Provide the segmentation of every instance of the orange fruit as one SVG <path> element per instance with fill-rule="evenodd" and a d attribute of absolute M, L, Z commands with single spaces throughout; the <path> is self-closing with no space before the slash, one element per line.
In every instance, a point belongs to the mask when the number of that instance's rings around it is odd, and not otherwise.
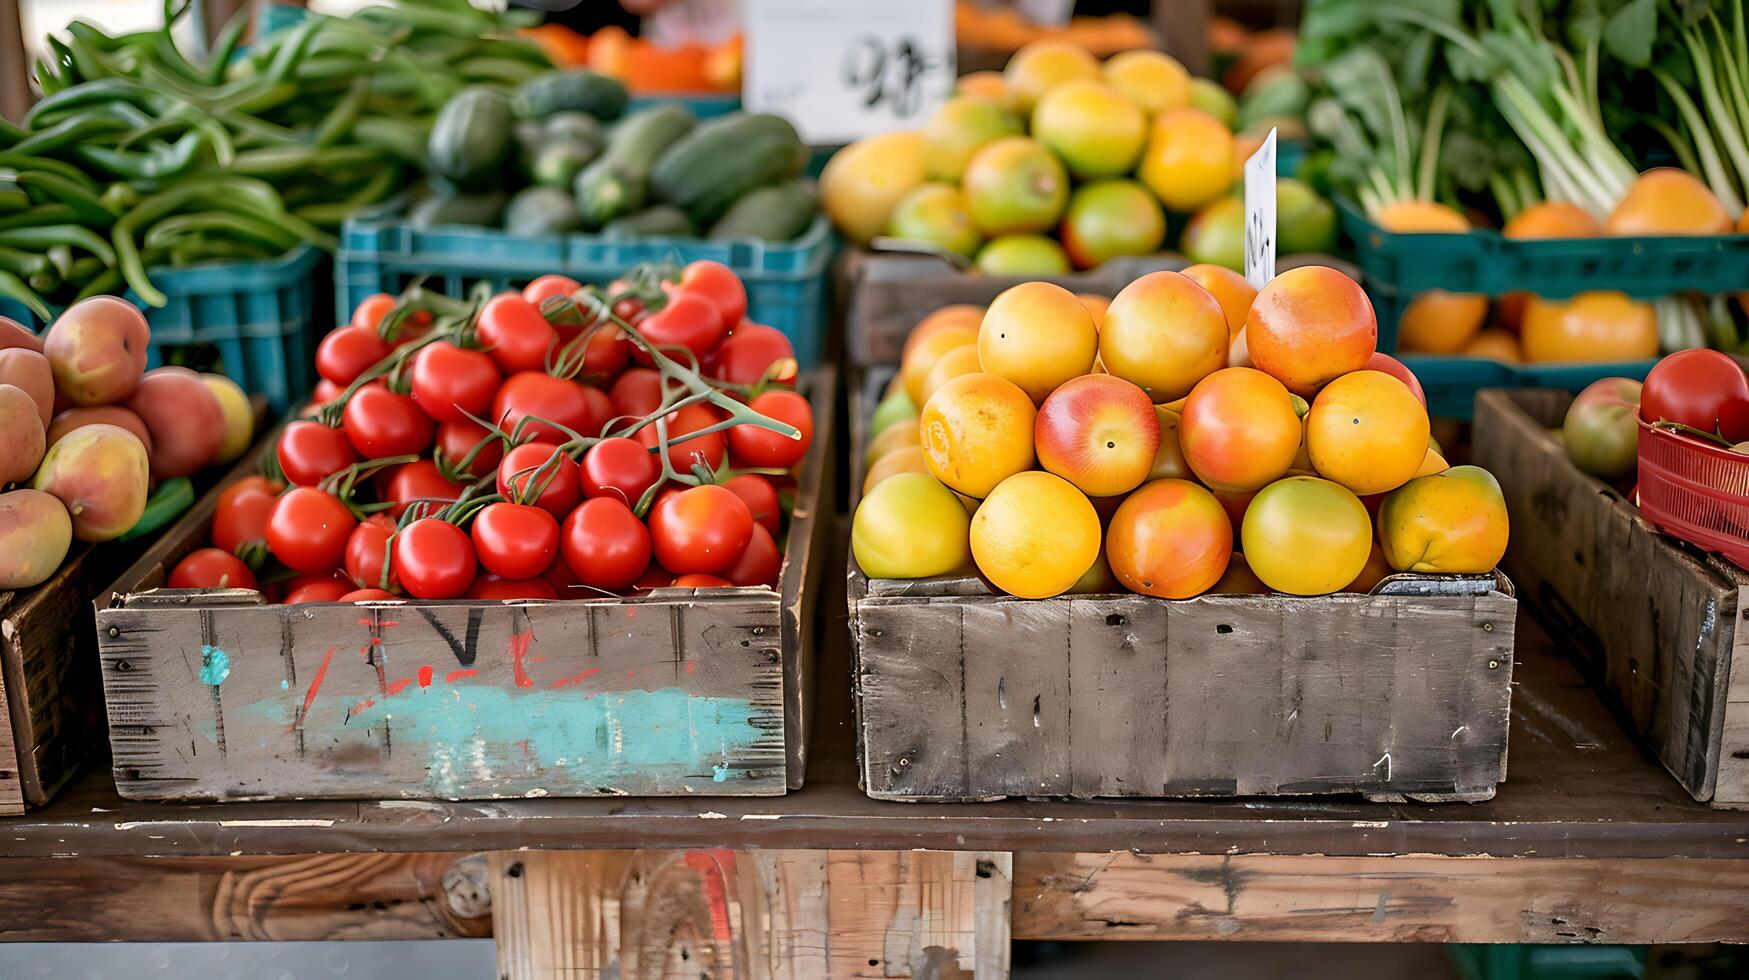
<path fill-rule="evenodd" d="M 1069 590 L 1086 574 L 1099 556 L 1101 536 L 1099 519 L 1090 501 L 1068 481 L 1049 473 L 1032 471 L 1013 474 L 992 489 L 971 519 L 970 548 L 979 570 L 999 589 L 1022 598 L 1049 598 Z"/>
<path fill-rule="evenodd" d="M 1085 293 L 1077 293 L 1076 298 L 1087 310 L 1092 318 L 1096 329 L 1102 328 L 1105 313 L 1110 303 L 1109 299 L 1100 295 Z"/>
<path fill-rule="evenodd" d="M 819 179 L 821 207 L 848 239 L 865 244 L 887 228 L 894 205 L 927 178 L 924 162 L 924 140 L 921 132 L 902 131 L 872 136 L 853 143 L 834 154 L 827 163 Z"/>
<path fill-rule="evenodd" d="M 1488 306 L 1487 297 L 1435 290 L 1424 293 L 1412 300 L 1398 321 L 1398 346 L 1400 350 L 1447 354 L 1458 352 L 1475 334 L 1486 320 Z M 1431 201 L 1403 200 L 1384 206 L 1370 215 L 1386 231 L 1402 234 L 1466 233 L 1472 229 L 1469 221 L 1453 208 Z"/>
<path fill-rule="evenodd" d="M 1062 163 L 1050 150 L 1026 136 L 1006 136 L 984 144 L 969 159 L 960 184 L 974 222 L 988 236 L 1044 231 L 1054 225 L 1064 212 L 1069 194 L 1069 178 Z"/>
<path fill-rule="evenodd" d="M 1106 372 L 1140 386 L 1157 405 L 1184 397 L 1198 381 L 1227 364 L 1228 334 L 1225 316 L 1212 294 L 1179 273 L 1161 270 L 1144 276 L 1130 283 L 1110 302 L 1098 338 L 1098 353 Z"/>
<path fill-rule="evenodd" d="M 1372 549 L 1372 527 L 1366 508 L 1351 491 L 1335 483 L 1314 477 L 1296 476 L 1276 481 L 1257 493 L 1245 513 L 1242 530 L 1243 550 L 1250 568 L 1262 582 L 1274 590 L 1295 595 L 1320 595 L 1338 591 L 1354 581 L 1364 568 Z"/>
<path fill-rule="evenodd" d="M 920 439 L 931 471 L 937 479 L 955 491 L 976 498 L 984 498 L 1001 480 L 1032 467 L 1035 461 L 1033 440 L 1036 411 L 1030 397 L 1012 382 L 993 374 L 975 373 L 952 378 L 940 387 L 922 408 L 919 427 Z"/>
<path fill-rule="evenodd" d="M 1165 479 L 1148 483 L 1128 496 L 1113 515 L 1106 537 L 1106 555 L 1115 576 L 1127 588 L 1138 593 L 1172 599 L 1188 598 L 1206 592 L 1223 577 L 1232 554 L 1232 528 L 1221 505 L 1207 489 L 1186 480 Z"/>
<path fill-rule="evenodd" d="M 1363 367 L 1376 350 L 1377 322 L 1370 301 L 1361 286 L 1337 270 L 1322 266 L 1303 266 L 1280 273 L 1260 290 L 1247 316 L 1244 338 L 1248 355 L 1257 367 L 1281 381 L 1291 392 L 1309 398 L 1330 380 Z"/>
<path fill-rule="evenodd" d="M 868 470 L 863 483 L 862 492 L 865 497 L 874 487 L 887 478 L 903 473 L 930 473 L 921 446 L 913 445 L 891 451 L 880 457 Z"/>
<path fill-rule="evenodd" d="M 1186 108 L 1164 112 L 1155 119 L 1136 174 L 1169 210 L 1191 212 L 1227 192 L 1239 173 L 1233 165 L 1233 137 L 1225 126 L 1213 116 L 1199 110 Z"/>
<path fill-rule="evenodd" d="M 1020 110 L 1028 113 L 1050 89 L 1071 80 L 1099 78 L 1100 65 L 1083 47 L 1062 41 L 1048 39 L 1033 42 L 1019 49 L 1010 59 L 1003 72 L 1003 81 Z"/>
<path fill-rule="evenodd" d="M 969 324 L 957 323 L 934 329 L 916 339 L 914 344 L 908 342 L 901 361 L 900 373 L 904 389 L 915 405 L 924 404 L 923 384 L 936 363 L 947 353 L 957 347 L 976 344 L 978 335 L 977 326 Z"/>
<path fill-rule="evenodd" d="M 1217 490 L 1255 491 L 1286 474 L 1300 448 L 1303 426 L 1290 394 L 1275 378 L 1251 368 L 1225 368 L 1208 375 L 1193 388 L 1185 403 L 1180 436 L 1187 463 L 1205 485 Z"/>
<path fill-rule="evenodd" d="M 968 73 L 959 77 L 956 82 L 956 94 L 979 96 L 993 100 L 1009 111 L 1016 111 L 1019 107 L 1018 101 L 1009 88 L 1001 72 L 985 70 Z"/>
<path fill-rule="evenodd" d="M 1465 465 L 1413 480 L 1386 497 L 1378 512 L 1379 538 L 1389 565 L 1399 571 L 1444 574 L 1485 574 L 1496 567 L 1506 551 L 1509 529 L 1508 513 L 1500 486 L 1491 473 L 1479 467 Z"/>
<path fill-rule="evenodd" d="M 1158 446 L 1147 477 L 1149 481 L 1164 479 L 1176 479 L 1191 480 L 1195 478 L 1184 455 L 1181 438 L 1181 413 L 1156 404 L 1155 409 L 1160 431 Z"/>
<path fill-rule="evenodd" d="M 1518 335 L 1509 330 L 1501 328 L 1488 328 L 1480 331 L 1458 352 L 1466 356 L 1487 358 L 1505 363 L 1521 363 L 1524 359 Z"/>
<path fill-rule="evenodd" d="M 1390 491 L 1414 478 L 1425 458 L 1429 443 L 1430 425 L 1425 409 L 1403 382 L 1383 372 L 1364 370 L 1338 377 L 1317 394 L 1307 417 L 1306 440 L 1310 461 L 1320 475 L 1360 495 Z"/>
<path fill-rule="evenodd" d="M 1103 72 L 1105 81 L 1148 113 L 1155 114 L 1188 107 L 1190 99 L 1190 75 L 1183 65 L 1170 55 L 1155 50 L 1140 49 L 1121 52 L 1105 62 Z"/>
<path fill-rule="evenodd" d="M 1561 201 L 1543 201 L 1532 205 L 1519 212 L 1502 229 L 1502 236 L 1511 239 L 1587 238 L 1601 235 L 1605 232 L 1601 223 L 1587 211 L 1572 203 Z M 1496 314 L 1499 322 L 1508 329 L 1516 331 L 1520 326 L 1524 305 L 1531 293 L 1515 292 L 1502 296 L 1496 304 Z"/>
<path fill-rule="evenodd" d="M 1257 291 L 1242 274 L 1224 266 L 1207 263 L 1202 263 L 1187 267 L 1180 273 L 1208 291 L 1219 303 L 1227 321 L 1230 338 L 1236 337 L 1245 324 L 1247 315 L 1257 295 Z"/>
<path fill-rule="evenodd" d="M 948 100 L 931 117 L 923 129 L 923 161 L 931 180 L 959 181 L 972 155 L 985 144 L 997 138 L 1022 134 L 1022 121 L 1000 102 L 983 96 L 961 94 Z"/>
<path fill-rule="evenodd" d="M 1031 135 L 1062 158 L 1072 174 L 1081 179 L 1119 176 L 1130 172 L 1147 138 L 1148 123 L 1145 113 L 1117 90 L 1096 80 L 1078 79 L 1063 83 L 1047 91 L 1034 107 L 1031 117 Z"/>
<path fill-rule="evenodd" d="M 1733 227 L 1733 219 L 1709 188 L 1692 174 L 1673 168 L 1655 168 L 1640 175 L 1631 185 L 1605 223 L 1606 230 L 1613 235 L 1712 235 L 1729 233 Z"/>
<path fill-rule="evenodd" d="M 1041 468 L 1067 479 L 1088 496 L 1103 497 L 1126 493 L 1141 484 L 1148 476 L 1158 448 L 1160 433 L 1155 408 L 1143 391 L 1127 381 L 1105 375 L 1083 375 L 1062 384 L 1043 401 L 1035 421 L 1035 447 Z"/>
<path fill-rule="evenodd" d="M 924 403 L 945 383 L 955 377 L 965 374 L 975 373 L 980 370 L 978 350 L 976 344 L 966 344 L 952 349 L 943 354 L 926 375 L 921 391 L 921 397 Z"/>
<path fill-rule="evenodd" d="M 1651 304 L 1635 301 L 1624 294 L 1611 291 L 1598 291 L 1579 294 L 1565 301 L 1549 301 L 1534 297 L 1527 302 L 1521 327 L 1524 360 L 1534 362 L 1600 362 L 1632 360 L 1656 357 L 1659 351 L 1656 312 Z"/>
<path fill-rule="evenodd" d="M 1099 348 L 1099 335 L 1090 313 L 1072 293 L 1062 287 L 1043 281 L 1023 283 L 1005 290 L 991 302 L 978 332 L 977 349 L 982 370 L 1003 377 L 1019 386 L 1035 403 L 1043 401 L 1055 388 L 1070 379 L 1088 373 Z"/>

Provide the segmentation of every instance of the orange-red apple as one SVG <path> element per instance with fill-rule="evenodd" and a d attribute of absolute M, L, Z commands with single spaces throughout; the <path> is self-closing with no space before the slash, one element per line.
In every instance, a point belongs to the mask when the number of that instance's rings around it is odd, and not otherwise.
<path fill-rule="evenodd" d="M 1134 383 L 1109 375 L 1083 375 L 1058 386 L 1042 403 L 1035 424 L 1035 448 L 1042 468 L 1067 480 L 1089 496 L 1110 496 L 1125 493 L 1140 485 L 1149 475 L 1160 440 L 1160 426 L 1150 397 Z"/>

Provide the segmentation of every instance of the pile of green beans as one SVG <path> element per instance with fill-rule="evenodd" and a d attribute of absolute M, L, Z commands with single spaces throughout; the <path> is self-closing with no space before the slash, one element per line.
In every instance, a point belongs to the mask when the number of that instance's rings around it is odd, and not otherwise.
<path fill-rule="evenodd" d="M 150 282 L 146 268 L 279 256 L 303 242 L 333 250 L 335 229 L 352 213 L 397 194 L 422 171 L 429 122 L 449 97 L 470 83 L 516 85 L 552 68 L 539 46 L 515 35 L 516 15 L 492 15 L 461 0 L 397 0 L 340 19 L 315 15 L 240 52 L 249 20 L 241 13 L 223 28 L 206 59 L 190 59 L 179 50 L 170 30 L 188 8 L 166 0 L 163 28 L 112 37 L 81 21 L 70 25 L 67 38 L 49 37 L 51 59 L 37 61 L 34 74 L 42 96 L 19 127 L 0 118 L 0 295 L 18 300 L 46 321 L 55 306 L 130 287 L 146 304 L 163 306 L 167 298 Z"/>

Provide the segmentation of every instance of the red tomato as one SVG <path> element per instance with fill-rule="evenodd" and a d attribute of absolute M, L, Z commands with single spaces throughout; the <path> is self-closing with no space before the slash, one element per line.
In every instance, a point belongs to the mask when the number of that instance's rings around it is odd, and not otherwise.
<path fill-rule="evenodd" d="M 338 566 L 343 557 L 347 541 L 357 522 L 344 503 L 325 491 L 311 487 L 295 487 L 279 497 L 268 519 L 265 538 L 272 554 L 283 564 L 297 572 L 327 572 Z"/>
<path fill-rule="evenodd" d="M 738 461 L 750 466 L 788 468 L 800 461 L 811 444 L 813 433 L 813 422 L 811 406 L 804 397 L 792 391 L 774 390 L 762 393 L 748 404 L 752 410 L 774 420 L 787 423 L 800 431 L 800 437 L 793 439 L 774 431 L 747 424 L 736 425 L 727 430 L 728 443 Z"/>
<path fill-rule="evenodd" d="M 387 293 L 378 293 L 368 297 L 355 308 L 351 324 L 381 334 L 382 319 L 398 304 L 398 298 Z M 385 342 L 398 347 L 418 338 L 428 332 L 433 320 L 429 312 L 421 310 L 411 313 L 397 325 L 393 337 L 385 337 Z"/>
<path fill-rule="evenodd" d="M 367 459 L 420 454 L 431 445 L 435 429 L 433 422 L 410 397 L 392 392 L 382 382 L 371 382 L 353 393 L 342 411 L 343 429 L 354 450 Z"/>
<path fill-rule="evenodd" d="M 648 591 L 653 589 L 670 587 L 676 577 L 666 569 L 662 568 L 660 564 L 652 561 L 645 570 L 633 584 L 632 588 L 641 591 Z"/>
<path fill-rule="evenodd" d="M 581 479 L 582 491 L 586 497 L 613 496 L 634 507 L 645 492 L 662 477 L 661 468 L 655 456 L 640 442 L 626 438 L 610 438 L 596 444 L 584 456 L 581 463 Z"/>
<path fill-rule="evenodd" d="M 215 589 L 230 588 L 254 590 L 258 587 L 254 574 L 246 564 L 231 552 L 215 547 L 197 549 L 178 562 L 168 577 L 168 587 L 176 589 Z"/>
<path fill-rule="evenodd" d="M 478 423 L 467 419 L 440 423 L 437 429 L 435 439 L 436 452 L 449 464 L 459 467 L 471 452 L 486 439 L 486 444 L 482 447 L 466 470 L 466 474 L 476 479 L 495 470 L 503 455 L 503 441 Z"/>
<path fill-rule="evenodd" d="M 337 601 L 350 602 L 393 600 L 400 598 L 392 593 L 379 589 L 366 588 L 354 590 L 341 596 Z"/>
<path fill-rule="evenodd" d="M 276 453 L 280 468 L 290 482 L 302 486 L 313 486 L 328 476 L 356 462 L 359 458 L 347 436 L 341 429 L 332 428 L 315 421 L 301 420 L 289 423 L 281 433 Z"/>
<path fill-rule="evenodd" d="M 298 604 L 314 602 L 327 602 L 340 601 L 353 592 L 349 584 L 333 580 L 325 580 L 310 583 L 291 589 L 283 599 L 284 604 Z"/>
<path fill-rule="evenodd" d="M 497 488 L 500 495 L 513 502 L 530 502 L 557 517 L 569 513 L 582 497 L 579 468 L 573 460 L 558 452 L 558 445 L 550 442 L 533 442 L 517 446 L 507 453 L 498 468 Z M 523 500 L 540 487 L 539 499 L 531 501 Z"/>
<path fill-rule="evenodd" d="M 560 443 L 571 439 L 570 434 L 546 422 L 566 427 L 578 434 L 591 435 L 598 432 L 608 410 L 606 400 L 592 397 L 587 393 L 590 389 L 575 381 L 559 378 L 537 371 L 525 371 L 509 376 L 499 389 L 493 401 L 492 419 L 517 441 L 542 440 Z M 541 421 L 531 420 L 518 431 L 517 425 L 528 415 Z"/>
<path fill-rule="evenodd" d="M 497 295 L 488 302 L 478 317 L 476 331 L 479 341 L 507 375 L 517 372 L 545 370 L 549 352 L 557 346 L 558 336 L 552 325 L 542 316 L 537 306 L 514 292 Z"/>
<path fill-rule="evenodd" d="M 702 356 L 721 342 L 728 328 L 722 321 L 720 311 L 702 296 L 685 292 L 678 292 L 671 296 L 663 308 L 650 314 L 638 327 L 645 339 L 670 357 L 685 364 L 689 359 L 686 350 L 695 356 Z M 641 364 L 650 364 L 654 361 L 641 349 L 634 349 L 634 356 Z"/>
<path fill-rule="evenodd" d="M 388 512 L 397 521 L 410 505 L 418 502 L 427 516 L 457 499 L 465 485 L 448 481 L 432 460 L 422 459 L 396 467 L 381 498 L 396 505 Z"/>
<path fill-rule="evenodd" d="M 589 378 L 602 379 L 611 378 L 623 370 L 631 357 L 633 346 L 631 341 L 617 325 L 607 323 L 594 330 L 584 344 L 582 375 Z"/>
<path fill-rule="evenodd" d="M 537 506 L 501 502 L 487 505 L 475 517 L 471 527 L 471 537 L 480 565 L 492 573 L 507 579 L 525 579 L 540 575 L 558 555 L 559 523 L 554 515 Z"/>
<path fill-rule="evenodd" d="M 773 537 L 779 534 L 782 516 L 779 494 L 767 478 L 759 474 L 746 473 L 737 475 L 720 484 L 732 492 L 746 503 L 755 521 L 766 528 Z"/>
<path fill-rule="evenodd" d="M 625 504 L 614 498 L 600 497 L 586 501 L 574 509 L 564 521 L 561 532 L 561 554 L 580 583 L 602 589 L 613 590 L 623 589 L 639 579 L 649 564 L 652 546 L 649 530 Z"/>
<path fill-rule="evenodd" d="M 347 385 L 391 354 L 391 348 L 372 328 L 347 325 L 336 328 L 325 336 L 318 346 L 315 356 L 316 370 L 323 379 L 340 386 Z"/>
<path fill-rule="evenodd" d="M 538 308 L 546 300 L 555 296 L 568 296 L 581 288 L 581 284 L 565 276 L 554 274 L 549 274 L 538 277 L 523 288 L 521 295 L 528 302 Z"/>
<path fill-rule="evenodd" d="M 662 381 L 660 373 L 648 367 L 631 367 L 619 376 L 609 390 L 609 396 L 614 414 L 623 418 L 633 420 L 645 418 L 658 410 L 663 400 Z"/>
<path fill-rule="evenodd" d="M 400 586 L 391 568 L 387 583 L 384 582 L 383 573 L 388 560 L 389 542 L 395 531 L 395 523 L 383 514 L 375 514 L 360 522 L 349 535 L 344 552 L 344 566 L 347 577 L 359 588 L 395 589 Z"/>
<path fill-rule="evenodd" d="M 725 333 L 735 328 L 747 313 L 748 299 L 744 285 L 731 269 L 721 263 L 700 259 L 689 264 L 683 269 L 677 292 L 699 296 L 717 310 Z"/>
<path fill-rule="evenodd" d="M 772 327 L 750 323 L 739 326 L 713 353 L 710 375 L 729 384 L 752 385 L 767 379 L 768 373 L 773 380 L 793 385 L 797 369 L 793 347 L 787 336 Z"/>
<path fill-rule="evenodd" d="M 553 586 L 543 578 L 507 579 L 492 575 L 481 575 L 466 592 L 466 598 L 492 601 L 530 599 L 555 599 L 559 597 Z"/>
<path fill-rule="evenodd" d="M 448 599 L 462 596 L 473 582 L 478 567 L 472 543 L 467 533 L 455 525 L 435 518 L 425 518 L 411 522 L 396 535 L 392 547 L 393 562 L 402 586 L 414 597 L 424 599 Z"/>
<path fill-rule="evenodd" d="M 384 316 L 396 305 L 397 298 L 387 293 L 376 293 L 365 298 L 354 310 L 351 323 L 369 330 L 376 331 Z"/>
<path fill-rule="evenodd" d="M 724 431 L 720 431 L 677 442 L 678 438 L 707 428 L 723 420 L 725 416 L 720 409 L 704 404 L 691 404 L 668 414 L 666 422 L 667 437 L 669 441 L 668 455 L 671 467 L 680 472 L 690 473 L 694 465 L 703 465 L 713 471 L 722 464 L 727 444 Z M 655 423 L 638 430 L 635 437 L 647 448 L 654 449 L 658 444 L 658 435 Z"/>
<path fill-rule="evenodd" d="M 461 348 L 447 341 L 438 341 L 421 348 L 411 361 L 410 382 L 412 398 L 431 419 L 438 422 L 469 422 L 469 415 L 481 417 L 488 413 L 502 378 L 496 362 L 484 351 Z"/>
<path fill-rule="evenodd" d="M 649 525 L 656 558 L 666 568 L 678 574 L 697 572 L 716 574 L 734 564 L 745 550 L 752 535 L 753 520 L 747 505 L 737 495 L 721 486 L 707 484 L 682 491 L 657 503 L 650 512 Z"/>
<path fill-rule="evenodd" d="M 578 584 L 577 577 L 563 557 L 562 545 L 563 533 L 561 529 L 561 555 L 543 572 L 542 577 L 553 589 L 557 597 L 564 598 L 574 594 L 569 590 Z"/>
<path fill-rule="evenodd" d="M 1676 352 L 1660 360 L 1649 372 L 1642 388 L 1640 414 L 1648 422 L 1666 421 L 1680 423 L 1706 432 L 1720 434 L 1731 444 L 1749 439 L 1749 380 L 1729 356 L 1714 350 L 1694 349 Z"/>
<path fill-rule="evenodd" d="M 345 386 L 337 384 L 326 379 L 322 379 L 317 382 L 312 395 L 312 404 L 319 407 L 338 399 L 344 392 Z"/>
<path fill-rule="evenodd" d="M 264 544 L 267 519 L 283 486 L 260 476 L 253 475 L 242 478 L 224 489 L 218 497 L 214 513 L 211 537 L 215 547 L 234 554 Z"/>
<path fill-rule="evenodd" d="M 726 587 L 736 584 L 729 580 L 718 576 L 698 573 L 689 573 L 674 578 L 671 583 L 671 587 L 684 588 L 703 588 Z"/>
<path fill-rule="evenodd" d="M 763 525 L 755 523 L 752 528 L 752 534 L 744 551 L 739 559 L 722 572 L 723 577 L 735 585 L 748 586 L 766 585 L 775 588 L 778 583 L 782 557 L 772 535 Z"/>

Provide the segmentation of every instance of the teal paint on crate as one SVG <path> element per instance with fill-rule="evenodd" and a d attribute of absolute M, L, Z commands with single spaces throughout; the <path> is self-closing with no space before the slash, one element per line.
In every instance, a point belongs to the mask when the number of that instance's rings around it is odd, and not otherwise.
<path fill-rule="evenodd" d="M 202 665 L 199 675 L 202 684 L 213 687 L 221 685 L 230 675 L 230 661 L 227 653 L 218 647 L 210 645 L 202 645 Z"/>

